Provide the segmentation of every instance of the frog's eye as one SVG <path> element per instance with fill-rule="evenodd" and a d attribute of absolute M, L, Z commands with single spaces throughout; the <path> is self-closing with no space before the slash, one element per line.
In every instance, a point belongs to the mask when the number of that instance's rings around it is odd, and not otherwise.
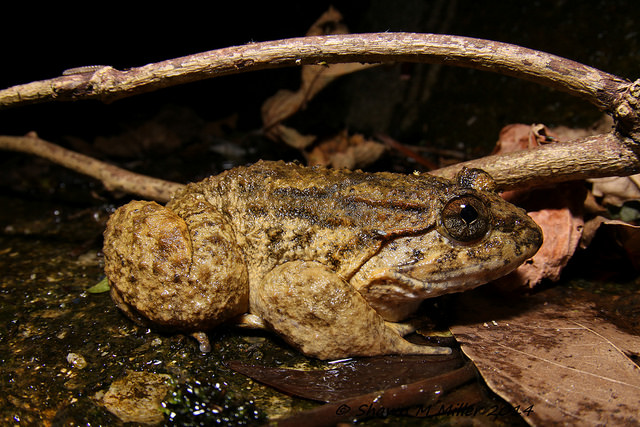
<path fill-rule="evenodd" d="M 468 195 L 464 195 L 453 199 L 446 204 L 441 213 L 441 221 L 448 235 L 455 240 L 466 243 L 478 240 L 485 236 L 489 230 L 491 222 L 489 209 L 481 200 L 474 196 Z"/>

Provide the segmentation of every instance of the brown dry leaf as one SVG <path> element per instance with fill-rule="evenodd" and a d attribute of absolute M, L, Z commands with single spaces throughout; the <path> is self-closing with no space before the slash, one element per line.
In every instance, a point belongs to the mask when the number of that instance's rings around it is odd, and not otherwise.
<path fill-rule="evenodd" d="M 524 124 L 512 124 L 503 127 L 499 134 L 499 138 L 493 151 L 492 154 L 497 154 L 513 152 L 534 148 L 540 145 L 557 141 L 557 136 L 548 128 L 541 124 L 526 125 Z"/>
<path fill-rule="evenodd" d="M 255 380 L 292 395 L 318 401 L 333 402 L 377 391 L 401 386 L 437 376 L 461 367 L 465 363 L 458 353 L 457 356 L 432 356 L 428 357 L 411 355 L 399 356 L 385 356 L 349 359 L 336 363 L 328 369 L 301 370 L 286 368 L 276 368 L 246 364 L 239 361 L 231 361 L 227 363 L 230 368 Z"/>
<path fill-rule="evenodd" d="M 598 231 L 602 228 L 607 232 L 612 233 L 619 244 L 625 250 L 628 255 L 629 259 L 637 270 L 640 270 L 640 226 L 636 226 L 620 220 L 612 220 L 601 216 L 597 216 L 585 223 L 583 235 L 579 245 L 583 248 L 588 247 Z"/>
<path fill-rule="evenodd" d="M 374 66 L 376 64 L 343 63 L 327 65 L 303 65 L 301 73 L 301 85 L 298 91 L 280 90 L 273 96 L 265 101 L 261 109 L 263 124 L 267 136 L 275 140 L 282 139 L 280 134 L 281 128 L 280 123 L 300 110 L 319 92 L 327 85 L 339 76 Z M 342 22 L 342 15 L 331 6 L 312 26 L 307 33 L 307 36 L 333 34 L 348 34 L 348 29 Z"/>
<path fill-rule="evenodd" d="M 584 222 L 582 216 L 574 216 L 569 209 L 547 209 L 528 213 L 543 230 L 544 242 L 537 254 L 531 259 L 505 278 L 500 280 L 507 281 L 512 285 L 533 287 L 545 278 L 554 281 L 558 280 L 563 269 L 571 258 L 580 241 Z"/>
<path fill-rule="evenodd" d="M 466 354 L 473 360 L 490 388 L 521 411 L 532 405 L 533 413 L 522 417 L 532 425 L 640 425 L 637 412 L 640 405 L 640 369 L 630 358 L 640 356 L 640 337 L 628 334 L 598 317 L 597 311 L 585 303 L 575 303 L 571 306 L 564 306 L 530 298 L 521 300 L 517 303 L 484 299 L 474 292 L 463 296 L 459 301 L 460 324 L 451 328 Z"/>
<path fill-rule="evenodd" d="M 294 92 L 286 89 L 281 89 L 263 103 L 261 110 L 263 124 L 268 136 L 277 136 L 277 131 L 273 129 L 278 126 L 280 122 L 294 114 L 301 108 L 305 101 L 305 94 L 301 91 Z"/>
<path fill-rule="evenodd" d="M 524 286 L 533 287 L 545 278 L 555 281 L 558 280 L 563 269 L 572 256 L 580 240 L 584 223 L 582 206 L 585 198 L 584 190 L 571 184 L 565 184 L 549 189 L 539 190 L 533 193 L 512 191 L 503 193 L 502 197 L 516 204 L 526 203 L 530 215 L 542 229 L 544 238 L 543 245 L 533 258 L 508 275 L 496 282 L 499 286 L 514 288 Z M 542 124 L 531 125 L 516 124 L 505 126 L 500 133 L 500 137 L 493 154 L 511 152 L 533 148 L 542 144 L 559 141 L 558 135 Z"/>
<path fill-rule="evenodd" d="M 331 139 L 321 142 L 310 152 L 305 154 L 309 165 L 314 165 L 331 166 L 335 168 L 345 168 L 352 169 L 365 167 L 378 159 L 384 152 L 386 148 L 385 145 L 375 141 L 365 139 L 363 135 L 357 134 L 349 136 L 347 131 L 344 130 Z"/>
<path fill-rule="evenodd" d="M 445 408 L 459 408 L 464 405 L 465 410 L 474 405 L 481 400 L 482 394 L 472 388 L 463 386 L 475 377 L 475 368 L 469 363 L 459 368 L 441 375 L 422 380 L 418 380 L 410 384 L 387 388 L 382 390 L 333 402 L 294 414 L 288 417 L 275 420 L 278 426 L 284 427 L 305 425 L 315 427 L 340 425 L 344 421 L 351 423 L 359 422 L 373 417 L 384 418 L 396 414 L 425 418 L 438 415 L 431 411 L 433 407 L 438 406 Z"/>
<path fill-rule="evenodd" d="M 591 179 L 587 181 L 593 184 L 592 192 L 595 197 L 603 197 L 602 203 L 606 205 L 621 206 L 624 202 L 632 200 L 640 200 L 640 174 L 624 177 L 611 177 Z"/>
<path fill-rule="evenodd" d="M 302 150 L 312 144 L 316 140 L 316 136 L 312 135 L 303 135 L 293 128 L 278 124 L 275 129 L 277 128 L 278 133 L 281 140 L 290 146 L 297 149 Z"/>
<path fill-rule="evenodd" d="M 542 229 L 544 238 L 542 246 L 532 259 L 526 262 L 513 272 L 494 282 L 503 288 L 515 288 L 526 286 L 532 288 L 544 279 L 555 281 L 559 279 L 562 271 L 573 255 L 581 239 L 584 224 L 583 213 L 583 202 L 586 191 L 579 183 L 566 183 L 551 189 L 538 190 L 528 193 L 510 193 L 507 199 L 518 204 L 522 202 L 528 207 L 529 214 Z"/>

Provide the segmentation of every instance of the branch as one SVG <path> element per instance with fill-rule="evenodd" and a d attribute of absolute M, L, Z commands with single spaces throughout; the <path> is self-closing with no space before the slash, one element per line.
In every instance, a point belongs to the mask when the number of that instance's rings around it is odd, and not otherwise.
<path fill-rule="evenodd" d="M 628 81 L 585 65 L 557 56 L 505 43 L 450 35 L 402 33 L 372 33 L 305 37 L 256 43 L 204 52 L 120 71 L 108 66 L 79 68 L 77 73 L 16 86 L 0 91 L 0 108 L 57 100 L 99 99 L 106 102 L 157 89 L 219 76 L 263 69 L 306 64 L 357 62 L 412 62 L 441 63 L 492 71 L 529 80 L 570 93 L 585 99 L 602 110 L 613 112 L 619 102 L 620 97 L 629 87 Z"/>
<path fill-rule="evenodd" d="M 627 176 L 640 172 L 640 150 L 633 141 L 613 133 L 608 133 L 574 140 L 569 142 L 549 144 L 528 150 L 485 157 L 439 169 L 430 173 L 451 179 L 463 166 L 483 169 L 493 177 L 500 191 L 544 186 L 567 181 L 610 176 Z"/>
<path fill-rule="evenodd" d="M 39 156 L 70 169 L 100 180 L 107 189 L 113 191 L 117 190 L 166 203 L 175 191 L 184 186 L 180 184 L 162 180 L 131 172 L 78 153 L 68 150 L 39 138 L 33 133 L 23 137 L 7 136 L 0 136 L 0 149 L 23 152 Z"/>
<path fill-rule="evenodd" d="M 609 176 L 625 176 L 640 172 L 639 154 L 632 149 L 633 144 L 627 144 L 616 135 L 611 133 L 576 140 L 564 143 L 551 144 L 525 151 L 489 156 L 429 172 L 435 175 L 452 179 L 463 166 L 483 169 L 493 177 L 500 190 L 509 190 L 543 186 L 566 181 Z M 36 155 L 101 181 L 108 190 L 118 190 L 161 202 L 167 202 L 175 191 L 183 187 L 182 184 L 158 179 L 130 172 L 81 154 L 63 148 L 30 134 L 24 137 L 0 136 L 0 149 L 23 152 Z"/>
<path fill-rule="evenodd" d="M 639 142 L 640 138 L 640 79 L 633 83 L 615 76 L 567 59 L 513 45 L 492 41 L 438 34 L 377 33 L 369 34 L 316 36 L 257 43 L 205 52 L 121 71 L 106 66 L 81 68 L 58 78 L 16 86 L 0 91 L 0 108 L 53 100 L 99 99 L 108 101 L 183 83 L 234 73 L 293 65 L 350 62 L 393 62 L 397 61 L 443 63 L 497 72 L 537 82 L 583 98 L 616 117 L 616 132 L 565 143 L 553 144 L 528 151 L 487 157 L 436 171 L 438 175 L 452 177 L 462 165 L 482 168 L 492 175 L 501 190 L 544 185 L 569 180 L 618 175 L 627 175 L 640 172 Z M 63 149 L 34 137 L 8 137 L 0 137 L 0 148 L 33 153 L 99 179 L 110 189 L 118 189 L 164 202 L 182 185 L 134 174 Z"/>

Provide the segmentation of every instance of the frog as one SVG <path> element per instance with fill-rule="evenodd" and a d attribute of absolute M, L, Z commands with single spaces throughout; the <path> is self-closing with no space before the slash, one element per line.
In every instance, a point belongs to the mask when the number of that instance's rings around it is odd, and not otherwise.
<path fill-rule="evenodd" d="M 117 306 L 134 321 L 166 330 L 190 333 L 202 340 L 201 348 L 206 349 L 206 333 L 224 323 L 270 330 L 304 355 L 324 360 L 349 357 L 400 354 L 440 355 L 452 353 L 450 347 L 418 344 L 407 341 L 403 336 L 415 330 L 411 317 L 424 300 L 455 292 L 469 290 L 505 275 L 533 256 L 542 243 L 542 231 L 524 210 L 503 200 L 497 193 L 494 180 L 482 170 L 464 168 L 452 181 L 425 173 L 367 172 L 304 166 L 298 163 L 260 161 L 252 165 L 234 168 L 179 189 L 165 206 L 152 201 L 132 201 L 116 210 L 108 221 L 104 235 L 105 272 L 111 285 L 111 295 Z"/>

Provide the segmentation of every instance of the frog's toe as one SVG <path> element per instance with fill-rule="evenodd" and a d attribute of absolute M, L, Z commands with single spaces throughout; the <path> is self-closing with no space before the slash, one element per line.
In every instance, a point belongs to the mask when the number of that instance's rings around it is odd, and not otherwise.
<path fill-rule="evenodd" d="M 208 337 L 205 332 L 195 332 L 190 335 L 199 343 L 199 350 L 203 353 L 209 353 L 211 350 L 211 345 Z"/>
<path fill-rule="evenodd" d="M 432 346 L 414 344 L 402 339 L 402 342 L 394 342 L 394 346 L 397 350 L 397 353 L 404 354 L 412 354 L 435 355 L 447 355 L 452 354 L 452 349 L 448 347 Z"/>
<path fill-rule="evenodd" d="M 413 332 L 417 329 L 413 324 L 409 323 L 387 322 L 385 322 L 386 326 L 392 329 L 398 334 L 401 336 L 404 336 L 409 334 Z"/>
<path fill-rule="evenodd" d="M 269 329 L 267 324 L 265 323 L 263 319 L 258 316 L 252 314 L 246 313 L 233 319 L 233 323 L 240 328 L 253 329 L 261 330 L 262 329 Z"/>

